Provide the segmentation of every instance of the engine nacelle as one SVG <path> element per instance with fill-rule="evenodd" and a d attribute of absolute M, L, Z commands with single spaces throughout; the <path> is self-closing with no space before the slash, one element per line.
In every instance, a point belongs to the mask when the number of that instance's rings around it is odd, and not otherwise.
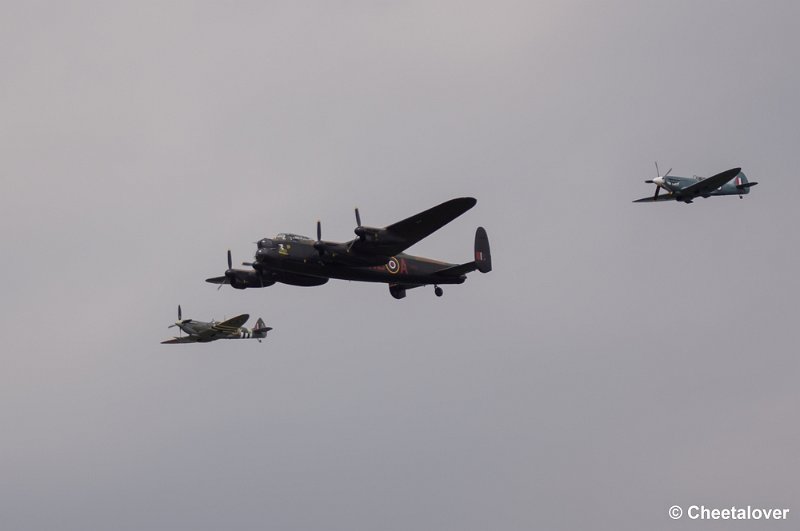
<path fill-rule="evenodd" d="M 390 285 L 389 288 L 390 294 L 396 299 L 402 299 L 406 297 L 406 288 L 398 285 Z"/>

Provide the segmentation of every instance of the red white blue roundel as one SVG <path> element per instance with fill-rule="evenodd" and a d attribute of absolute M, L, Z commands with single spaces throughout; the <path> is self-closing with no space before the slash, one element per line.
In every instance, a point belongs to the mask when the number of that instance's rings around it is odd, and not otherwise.
<path fill-rule="evenodd" d="M 390 274 L 397 274 L 400 270 L 400 262 L 396 257 L 392 257 L 385 266 L 387 270 Z"/>

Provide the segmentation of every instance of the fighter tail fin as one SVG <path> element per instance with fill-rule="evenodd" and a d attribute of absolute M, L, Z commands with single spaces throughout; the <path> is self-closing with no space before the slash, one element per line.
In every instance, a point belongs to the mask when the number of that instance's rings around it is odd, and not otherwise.
<path fill-rule="evenodd" d="M 259 318 L 256 323 L 252 331 L 260 337 L 266 337 L 268 331 L 272 330 L 272 328 L 266 326 L 262 318 Z"/>
<path fill-rule="evenodd" d="M 743 194 L 749 193 L 749 188 L 759 183 L 755 182 L 749 182 L 744 172 L 740 172 L 736 177 L 734 181 L 737 189 Z"/>

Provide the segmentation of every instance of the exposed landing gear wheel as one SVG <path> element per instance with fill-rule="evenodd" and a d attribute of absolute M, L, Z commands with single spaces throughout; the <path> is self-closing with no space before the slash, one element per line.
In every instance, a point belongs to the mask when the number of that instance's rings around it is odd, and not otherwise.
<path fill-rule="evenodd" d="M 443 294 L 443 289 L 438 286 L 435 286 L 434 292 L 437 297 L 441 297 Z"/>

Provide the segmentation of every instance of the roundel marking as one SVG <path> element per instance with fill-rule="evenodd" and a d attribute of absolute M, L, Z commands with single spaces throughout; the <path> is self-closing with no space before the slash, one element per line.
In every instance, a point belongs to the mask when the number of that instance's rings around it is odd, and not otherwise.
<path fill-rule="evenodd" d="M 396 257 L 392 257 L 387 263 L 385 267 L 390 274 L 397 274 L 400 270 L 400 262 Z"/>

